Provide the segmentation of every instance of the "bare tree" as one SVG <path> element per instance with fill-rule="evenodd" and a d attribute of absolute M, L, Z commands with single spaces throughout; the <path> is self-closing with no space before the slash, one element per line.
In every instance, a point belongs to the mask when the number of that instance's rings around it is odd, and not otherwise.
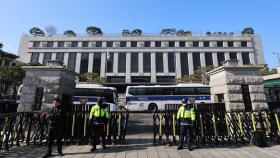
<path fill-rule="evenodd" d="M 57 29 L 56 27 L 52 25 L 49 25 L 45 27 L 45 29 L 48 34 L 48 36 L 53 36 L 55 33 L 56 35 Z"/>

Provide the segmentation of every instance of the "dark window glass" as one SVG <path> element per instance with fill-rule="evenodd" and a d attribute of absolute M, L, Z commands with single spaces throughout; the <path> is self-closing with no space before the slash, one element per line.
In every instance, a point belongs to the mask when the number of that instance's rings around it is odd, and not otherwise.
<path fill-rule="evenodd" d="M 89 42 L 87 41 L 83 41 L 82 43 L 82 47 L 88 47 Z"/>
<path fill-rule="evenodd" d="M 227 44 L 228 42 L 228 47 L 233 47 L 234 46 L 233 42 L 234 43 L 233 41 L 228 41 Z"/>
<path fill-rule="evenodd" d="M 63 41 L 59 41 L 58 43 L 58 47 L 64 47 L 64 42 Z"/>
<path fill-rule="evenodd" d="M 123 73 L 126 72 L 126 53 L 122 52 L 120 53 L 118 53 L 118 71 L 119 73 Z"/>
<path fill-rule="evenodd" d="M 96 52 L 94 53 L 93 62 L 93 72 L 96 73 L 100 74 L 101 59 L 101 53 L 100 52 Z"/>
<path fill-rule="evenodd" d="M 243 65 L 249 65 L 250 63 L 249 53 L 247 52 L 242 52 L 242 57 Z"/>
<path fill-rule="evenodd" d="M 213 62 L 212 53 L 205 53 L 205 58 L 206 66 L 213 66 Z"/>
<path fill-rule="evenodd" d="M 113 47 L 113 42 L 111 41 L 107 41 L 106 46 L 109 47 Z"/>
<path fill-rule="evenodd" d="M 62 62 L 63 64 L 64 57 L 64 53 L 62 52 L 58 52 L 56 55 L 56 60 Z"/>
<path fill-rule="evenodd" d="M 33 52 L 31 55 L 31 61 L 29 62 L 34 63 L 38 63 L 39 55 L 39 53 L 37 52 Z"/>
<path fill-rule="evenodd" d="M 197 94 L 206 94 L 210 95 L 210 88 L 209 87 L 205 88 L 207 87 L 198 87 L 196 88 Z"/>
<path fill-rule="evenodd" d="M 137 47 L 137 42 L 135 41 L 131 41 L 131 47 Z"/>
<path fill-rule="evenodd" d="M 68 63 L 67 68 L 72 71 L 75 71 L 76 61 L 76 53 L 72 52 L 70 53 L 69 54 Z"/>
<path fill-rule="evenodd" d="M 151 77 L 149 76 L 131 76 L 131 82 L 136 83 L 134 82 L 139 82 L 144 83 L 142 82 L 147 83 L 151 82 Z"/>
<path fill-rule="evenodd" d="M 180 47 L 185 47 L 185 41 L 180 41 L 179 44 Z"/>
<path fill-rule="evenodd" d="M 169 52 L 168 55 L 168 71 L 171 72 L 175 72 L 175 62 L 176 64 L 175 59 L 176 61 L 175 53 L 173 52 Z"/>
<path fill-rule="evenodd" d="M 138 71 L 138 53 L 137 52 L 133 52 L 132 54 L 131 52 L 131 72 L 133 73 L 137 73 Z"/>
<path fill-rule="evenodd" d="M 196 94 L 196 90 L 195 87 L 175 87 L 174 90 L 175 88 L 174 93 L 176 95 L 192 95 Z"/>
<path fill-rule="evenodd" d="M 49 53 L 44 53 L 43 62 L 43 64 L 46 64 L 48 60 L 49 62 L 51 59 L 51 53 L 47 52 Z"/>
<path fill-rule="evenodd" d="M 189 75 L 188 60 L 188 54 L 186 53 L 180 53 L 181 68 L 181 71 L 182 77 L 186 75 Z"/>
<path fill-rule="evenodd" d="M 96 41 L 96 47 L 102 47 L 102 41 Z"/>
<path fill-rule="evenodd" d="M 198 67 L 201 67 L 200 58 L 200 53 L 198 52 L 194 52 L 192 53 L 193 55 L 193 64 L 194 70 L 197 70 Z"/>
<path fill-rule="evenodd" d="M 109 73 L 113 72 L 113 67 L 114 53 L 113 52 L 109 52 L 108 54 L 107 52 L 107 72 Z"/>
<path fill-rule="evenodd" d="M 209 47 L 209 41 L 203 41 L 204 48 L 205 47 Z"/>
<path fill-rule="evenodd" d="M 157 82 L 175 82 L 175 77 L 173 76 L 157 76 L 156 78 Z"/>
<path fill-rule="evenodd" d="M 144 44 L 145 47 L 150 47 L 150 41 L 145 41 Z"/>
<path fill-rule="evenodd" d="M 199 42 L 197 41 L 193 41 L 193 47 L 199 47 Z"/>
<path fill-rule="evenodd" d="M 113 101 L 113 100 L 114 94 L 113 96 L 114 91 L 113 90 L 105 89 L 99 89 L 93 88 L 95 89 L 90 88 L 92 89 L 86 88 L 75 88 L 75 96 L 94 96 L 103 97 L 109 100 L 109 101 Z"/>
<path fill-rule="evenodd" d="M 155 47 L 161 47 L 161 41 L 155 41 Z"/>
<path fill-rule="evenodd" d="M 39 47 L 40 46 L 40 42 L 35 41 L 37 42 L 33 42 L 33 47 Z"/>
<path fill-rule="evenodd" d="M 82 54 L 81 52 L 81 57 L 80 70 L 80 74 L 82 74 L 88 72 L 88 57 L 89 57 L 88 53 L 83 52 Z"/>
<path fill-rule="evenodd" d="M 120 47 L 126 47 L 126 41 L 121 41 L 120 43 Z"/>
<path fill-rule="evenodd" d="M 143 53 L 143 66 L 144 72 L 151 72 L 151 53 Z"/>
<path fill-rule="evenodd" d="M 53 47 L 53 43 L 55 42 L 47 42 L 47 47 Z"/>
<path fill-rule="evenodd" d="M 169 47 L 175 47 L 175 42 L 173 41 L 169 41 Z"/>
<path fill-rule="evenodd" d="M 241 47 L 247 47 L 247 41 L 241 41 Z"/>
<path fill-rule="evenodd" d="M 78 46 L 78 42 L 76 41 L 72 41 L 71 43 L 71 47 L 77 47 Z"/>
<path fill-rule="evenodd" d="M 163 72 L 163 53 L 156 53 L 156 72 L 158 73 L 159 72 Z"/>
<path fill-rule="evenodd" d="M 218 54 L 217 52 L 218 64 L 220 66 L 222 66 L 222 62 L 225 61 L 224 53 L 223 52 L 219 52 Z"/>
<path fill-rule="evenodd" d="M 234 52 L 230 52 L 229 54 L 231 61 L 233 59 L 237 59 L 237 53 Z"/>
<path fill-rule="evenodd" d="M 217 41 L 217 47 L 223 47 L 223 41 Z"/>
<path fill-rule="evenodd" d="M 107 77 L 107 81 L 111 83 L 124 83 L 125 81 L 125 77 Z"/>

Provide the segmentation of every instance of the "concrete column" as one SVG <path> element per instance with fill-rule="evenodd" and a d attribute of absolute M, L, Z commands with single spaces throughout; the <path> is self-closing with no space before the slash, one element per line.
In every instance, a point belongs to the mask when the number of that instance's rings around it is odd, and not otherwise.
<path fill-rule="evenodd" d="M 200 59 L 201 67 L 205 67 L 206 65 L 205 56 L 205 52 L 200 52 Z"/>
<path fill-rule="evenodd" d="M 176 52 L 176 60 L 175 64 L 177 66 L 175 68 L 176 78 L 181 78 L 181 63 L 180 56 L 180 52 Z"/>
<path fill-rule="evenodd" d="M 51 56 L 51 60 L 56 60 L 56 54 L 58 53 L 52 53 Z"/>
<path fill-rule="evenodd" d="M 239 65 L 243 65 L 242 55 L 241 52 L 237 52 L 237 57 L 238 63 Z"/>
<path fill-rule="evenodd" d="M 125 82 L 127 83 L 131 83 L 131 52 L 127 52 L 126 55 L 126 75 Z"/>
<path fill-rule="evenodd" d="M 138 68 L 140 75 L 142 74 L 143 76 L 143 71 L 144 73 L 143 68 L 143 52 L 139 52 L 138 61 Z"/>
<path fill-rule="evenodd" d="M 225 53 L 225 61 L 230 60 L 230 57 L 229 52 L 225 52 L 224 55 Z"/>
<path fill-rule="evenodd" d="M 203 41 L 199 41 L 199 47 L 203 47 Z"/>
<path fill-rule="evenodd" d="M 38 62 L 42 64 L 43 64 L 43 61 L 44 53 L 39 53 L 39 57 Z"/>
<path fill-rule="evenodd" d="M 179 47 L 179 41 L 175 41 L 175 47 Z"/>
<path fill-rule="evenodd" d="M 75 71 L 76 73 L 80 73 L 81 59 L 81 52 L 79 52 L 78 54 L 77 52 L 76 58 Z"/>
<path fill-rule="evenodd" d="M 152 83 L 156 83 L 156 67 L 155 56 L 155 52 L 151 52 L 151 81 Z"/>
<path fill-rule="evenodd" d="M 189 71 L 189 75 L 194 74 L 193 61 L 193 56 L 192 52 L 188 52 L 188 63 Z"/>
<path fill-rule="evenodd" d="M 166 75 L 169 71 L 168 68 L 168 52 L 164 52 L 163 55 L 163 64 L 164 72 Z"/>
<path fill-rule="evenodd" d="M 70 53 L 66 52 L 65 51 L 63 59 L 63 63 L 67 68 L 68 62 L 69 54 Z"/>
<path fill-rule="evenodd" d="M 114 54 L 113 65 L 113 73 L 116 73 L 117 75 L 118 71 L 118 53 L 116 52 L 112 53 Z"/>
<path fill-rule="evenodd" d="M 254 52 L 249 52 L 250 64 L 256 65 L 255 64 L 255 59 Z"/>
<path fill-rule="evenodd" d="M 88 72 L 92 72 L 93 70 L 93 60 L 94 56 L 93 52 L 90 52 L 89 55 L 89 59 L 88 68 Z"/>
<path fill-rule="evenodd" d="M 213 64 L 214 67 L 218 67 L 218 61 L 217 56 L 217 52 L 213 52 L 212 54 Z"/>
<path fill-rule="evenodd" d="M 106 52 L 102 52 L 101 55 L 101 63 L 100 70 L 101 68 L 100 73 L 100 77 L 106 77 L 106 60 L 107 60 L 106 56 Z"/>

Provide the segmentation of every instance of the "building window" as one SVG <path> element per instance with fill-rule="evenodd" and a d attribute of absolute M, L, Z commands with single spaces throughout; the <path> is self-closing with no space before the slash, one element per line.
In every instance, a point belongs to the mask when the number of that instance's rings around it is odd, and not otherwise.
<path fill-rule="evenodd" d="M 33 52 L 31 55 L 31 59 L 30 63 L 38 63 L 39 57 L 39 53 L 37 52 Z"/>
<path fill-rule="evenodd" d="M 249 53 L 247 52 L 242 52 L 242 57 L 243 65 L 249 65 L 250 63 Z"/>
<path fill-rule="evenodd" d="M 76 61 L 76 53 L 74 52 L 70 52 L 72 53 L 69 53 L 68 63 L 67 68 L 72 71 L 74 72 L 75 71 Z"/>
<path fill-rule="evenodd" d="M 39 47 L 40 46 L 40 42 L 36 41 L 34 42 L 33 43 L 33 47 Z"/>
<path fill-rule="evenodd" d="M 223 41 L 217 41 L 217 47 L 223 47 Z"/>
<path fill-rule="evenodd" d="M 200 57 L 200 53 L 198 52 L 194 52 L 192 53 L 193 55 L 193 64 L 194 70 L 197 70 L 200 66 L 201 68 Z"/>
<path fill-rule="evenodd" d="M 72 41 L 71 43 L 71 47 L 77 47 L 78 46 L 78 42 L 76 41 Z"/>
<path fill-rule="evenodd" d="M 151 77 L 147 76 L 148 77 L 144 76 L 146 77 L 142 76 L 131 76 L 131 81 L 132 83 L 136 83 L 140 82 L 143 83 L 147 83 L 151 82 Z"/>
<path fill-rule="evenodd" d="M 82 47 L 88 47 L 89 41 L 83 41 L 82 43 Z"/>
<path fill-rule="evenodd" d="M 64 47 L 64 42 L 63 41 L 59 41 L 58 43 L 58 47 Z"/>
<path fill-rule="evenodd" d="M 247 47 L 247 41 L 241 41 L 241 47 Z"/>
<path fill-rule="evenodd" d="M 143 66 L 144 72 L 151 72 L 151 53 L 143 53 Z"/>
<path fill-rule="evenodd" d="M 185 47 L 185 41 L 180 41 L 179 43 L 179 47 Z"/>
<path fill-rule="evenodd" d="M 131 52 L 131 72 L 133 73 L 137 73 L 138 71 L 138 53 L 137 52 L 133 52 L 132 54 Z"/>
<path fill-rule="evenodd" d="M 44 52 L 43 63 L 44 64 L 45 64 L 49 61 L 51 60 L 51 53 L 49 52 L 45 53 Z"/>
<path fill-rule="evenodd" d="M 230 59 L 231 60 L 236 60 L 237 58 L 237 53 L 233 52 L 231 52 L 229 53 Z"/>
<path fill-rule="evenodd" d="M 232 41 L 227 41 L 228 47 L 233 47 L 234 46 L 234 42 Z"/>
<path fill-rule="evenodd" d="M 126 47 L 126 41 L 121 41 L 120 43 L 120 47 Z"/>
<path fill-rule="evenodd" d="M 131 41 L 131 47 L 137 47 L 137 42 L 135 41 Z"/>
<path fill-rule="evenodd" d="M 155 41 L 155 47 L 161 47 L 161 41 Z"/>
<path fill-rule="evenodd" d="M 109 47 L 113 47 L 113 42 L 111 41 L 107 41 L 106 46 Z"/>
<path fill-rule="evenodd" d="M 88 72 L 88 63 L 89 59 L 88 61 L 89 54 L 84 52 L 82 54 L 81 52 L 81 57 L 80 70 L 80 74 L 83 74 Z"/>
<path fill-rule="evenodd" d="M 175 52 L 169 52 L 168 55 L 168 71 L 171 72 L 175 72 L 175 65 L 176 61 L 175 63 L 176 57 L 175 56 Z"/>
<path fill-rule="evenodd" d="M 183 52 L 185 53 L 180 53 L 181 68 L 181 71 L 182 77 L 186 75 L 189 75 L 188 60 L 188 53 L 187 53 Z"/>
<path fill-rule="evenodd" d="M 225 61 L 225 57 L 223 52 L 219 52 L 218 54 L 217 52 L 218 64 L 220 66 L 222 66 L 222 62 Z"/>
<path fill-rule="evenodd" d="M 163 68 L 163 53 L 156 53 L 156 72 L 159 73 L 163 72 L 164 71 Z"/>
<path fill-rule="evenodd" d="M 113 71 L 113 67 L 114 53 L 113 52 L 109 52 L 108 54 L 107 52 L 107 71 L 108 73 L 112 73 Z"/>
<path fill-rule="evenodd" d="M 144 43 L 144 47 L 150 47 L 151 43 L 150 45 L 151 42 L 149 41 L 145 41 Z"/>
<path fill-rule="evenodd" d="M 96 41 L 96 47 L 102 47 L 102 41 Z"/>
<path fill-rule="evenodd" d="M 193 47 L 199 47 L 199 42 L 197 41 L 193 41 Z"/>
<path fill-rule="evenodd" d="M 203 46 L 205 47 L 209 47 L 209 41 L 203 41 Z"/>
<path fill-rule="evenodd" d="M 96 52 L 94 53 L 93 62 L 93 73 L 97 73 L 100 74 L 101 59 L 101 53 L 100 52 Z"/>
<path fill-rule="evenodd" d="M 53 43 L 55 42 L 47 42 L 47 47 L 53 47 Z"/>
<path fill-rule="evenodd" d="M 205 62 L 206 66 L 213 66 L 213 60 L 212 53 L 205 53 Z"/>
<path fill-rule="evenodd" d="M 156 78 L 157 82 L 175 82 L 175 80 L 174 76 L 157 76 Z"/>
<path fill-rule="evenodd" d="M 170 46 L 168 47 L 175 47 L 175 42 L 173 41 L 169 41 L 168 45 Z"/>
<path fill-rule="evenodd" d="M 56 55 L 56 60 L 62 62 L 63 64 L 64 57 L 64 53 L 62 52 L 58 52 Z"/>
<path fill-rule="evenodd" d="M 120 52 L 122 53 L 118 53 L 118 71 L 119 73 L 123 73 L 126 72 L 126 53 L 124 52 Z"/>

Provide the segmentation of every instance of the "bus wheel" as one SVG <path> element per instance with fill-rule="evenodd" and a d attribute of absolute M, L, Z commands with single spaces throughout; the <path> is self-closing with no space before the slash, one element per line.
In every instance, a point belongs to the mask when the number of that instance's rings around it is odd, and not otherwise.
<path fill-rule="evenodd" d="M 157 105 L 154 103 L 152 103 L 148 105 L 148 111 L 151 112 L 159 110 L 158 109 Z"/>

